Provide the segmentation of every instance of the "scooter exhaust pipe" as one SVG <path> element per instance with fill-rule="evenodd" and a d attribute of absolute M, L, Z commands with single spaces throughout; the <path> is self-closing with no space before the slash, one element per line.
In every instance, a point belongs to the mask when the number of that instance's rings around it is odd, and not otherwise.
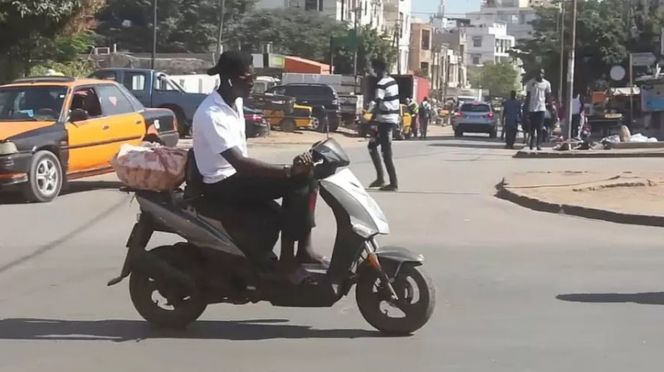
<path fill-rule="evenodd" d="M 164 260 L 157 257 L 148 251 L 140 250 L 132 258 L 131 263 L 132 271 L 144 273 L 153 279 L 159 282 L 176 288 L 188 294 L 194 293 L 198 290 L 194 280 L 188 275 L 175 267 Z"/>

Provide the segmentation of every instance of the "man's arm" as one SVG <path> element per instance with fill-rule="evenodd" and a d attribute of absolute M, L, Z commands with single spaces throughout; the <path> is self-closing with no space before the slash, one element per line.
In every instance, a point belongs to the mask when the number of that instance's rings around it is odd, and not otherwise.
<path fill-rule="evenodd" d="M 255 159 L 244 156 L 236 146 L 220 154 L 234 167 L 238 174 L 245 176 L 284 179 L 289 178 L 291 171 L 290 166 L 273 164 L 268 163 Z"/>

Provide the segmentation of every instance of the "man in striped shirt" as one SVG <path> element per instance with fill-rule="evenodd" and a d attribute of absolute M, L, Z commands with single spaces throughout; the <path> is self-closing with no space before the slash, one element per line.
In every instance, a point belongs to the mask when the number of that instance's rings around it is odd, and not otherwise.
<path fill-rule="evenodd" d="M 379 187 L 384 191 L 398 191 L 398 185 L 397 176 L 392 157 L 392 138 L 394 128 L 399 125 L 400 117 L 400 105 L 399 88 L 396 80 L 388 75 L 386 62 L 382 60 L 377 59 L 372 61 L 372 67 L 379 80 L 377 84 L 376 94 L 374 102 L 373 121 L 377 123 L 378 127 L 378 131 L 376 137 L 372 138 L 369 143 L 369 151 L 377 173 L 377 178 L 369 187 Z M 385 187 L 385 181 L 381 159 L 377 147 L 381 145 L 381 149 L 386 169 L 390 179 L 390 184 Z"/>

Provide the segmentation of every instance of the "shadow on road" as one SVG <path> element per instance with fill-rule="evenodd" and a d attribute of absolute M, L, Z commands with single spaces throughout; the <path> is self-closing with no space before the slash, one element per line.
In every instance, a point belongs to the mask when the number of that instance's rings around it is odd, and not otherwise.
<path fill-rule="evenodd" d="M 664 305 L 664 292 L 650 292 L 648 293 L 636 293 L 630 294 L 608 293 L 567 294 L 558 295 L 556 298 L 563 301 L 591 303 L 631 303 L 651 305 Z"/>
<path fill-rule="evenodd" d="M 124 185 L 120 182 L 116 181 L 94 181 L 78 180 L 69 182 L 66 189 L 61 192 L 60 196 L 98 190 L 117 190 Z M 28 204 L 20 192 L 12 189 L 7 192 L 0 193 L 0 205 L 5 205 Z"/>
<path fill-rule="evenodd" d="M 39 247 L 32 252 L 19 258 L 4 264 L 0 264 L 0 275 L 13 268 L 42 255 L 62 245 L 87 230 L 93 227 L 115 211 L 126 205 L 128 198 L 127 197 L 98 214 L 91 219 L 82 222 L 79 227 L 55 239 L 50 242 Z"/>
<path fill-rule="evenodd" d="M 174 339 L 212 339 L 242 341 L 276 339 L 335 338 L 344 339 L 375 337 L 381 337 L 380 333 L 376 331 L 353 329 L 324 330 L 303 326 L 279 324 L 289 322 L 284 319 L 274 319 L 235 321 L 197 321 L 185 330 L 177 331 L 156 330 L 150 327 L 145 321 L 131 320 L 115 320 L 85 321 L 42 319 L 1 319 L 0 324 L 0 340 L 102 340 L 119 342 L 132 340 L 173 338 Z"/>

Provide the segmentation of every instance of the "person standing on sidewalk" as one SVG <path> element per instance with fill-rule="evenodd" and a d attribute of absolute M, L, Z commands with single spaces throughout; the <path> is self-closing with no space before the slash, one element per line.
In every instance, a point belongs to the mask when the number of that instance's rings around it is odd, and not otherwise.
<path fill-rule="evenodd" d="M 511 91 L 510 95 L 510 99 L 503 103 L 503 117 L 502 115 L 503 123 L 503 131 L 506 132 L 506 149 L 514 149 L 514 145 L 518 131 L 518 127 L 522 116 L 522 103 L 517 98 L 517 91 Z"/>
<path fill-rule="evenodd" d="M 411 98 L 407 96 L 406 101 L 408 111 L 411 116 L 411 128 L 414 139 L 418 137 L 420 132 L 420 128 L 418 118 L 419 111 L 419 107 L 417 103 Z"/>
<path fill-rule="evenodd" d="M 387 63 L 381 59 L 376 59 L 372 61 L 372 67 L 378 78 L 375 97 L 372 121 L 378 123 L 378 130 L 376 136 L 370 140 L 368 147 L 371 158 L 377 173 L 377 179 L 371 183 L 369 187 L 379 187 L 384 191 L 398 191 L 398 182 L 395 167 L 393 162 L 392 145 L 393 130 L 399 124 L 400 116 L 400 100 L 398 82 L 387 73 Z M 385 179 L 381 159 L 378 151 L 380 145 L 386 169 L 390 179 L 390 184 L 385 187 Z"/>
<path fill-rule="evenodd" d="M 427 135 L 428 127 L 432 114 L 432 109 L 431 105 L 428 100 L 428 97 L 424 97 L 422 103 L 419 108 L 420 133 L 420 139 L 426 139 Z"/>
<path fill-rule="evenodd" d="M 578 138 L 579 136 L 581 124 L 582 114 L 584 111 L 584 103 L 581 95 L 576 91 L 572 103 L 572 124 L 571 122 L 572 128 L 572 138 Z"/>
<path fill-rule="evenodd" d="M 550 101 L 551 97 L 551 85 L 549 81 L 544 78 L 545 74 L 544 70 L 540 69 L 535 79 L 531 80 L 527 85 L 527 100 L 529 111 L 529 130 L 530 142 L 529 146 L 532 151 L 536 144 L 537 150 L 541 150 L 541 144 L 543 140 L 543 130 L 545 115 L 547 111 L 547 105 Z"/>

